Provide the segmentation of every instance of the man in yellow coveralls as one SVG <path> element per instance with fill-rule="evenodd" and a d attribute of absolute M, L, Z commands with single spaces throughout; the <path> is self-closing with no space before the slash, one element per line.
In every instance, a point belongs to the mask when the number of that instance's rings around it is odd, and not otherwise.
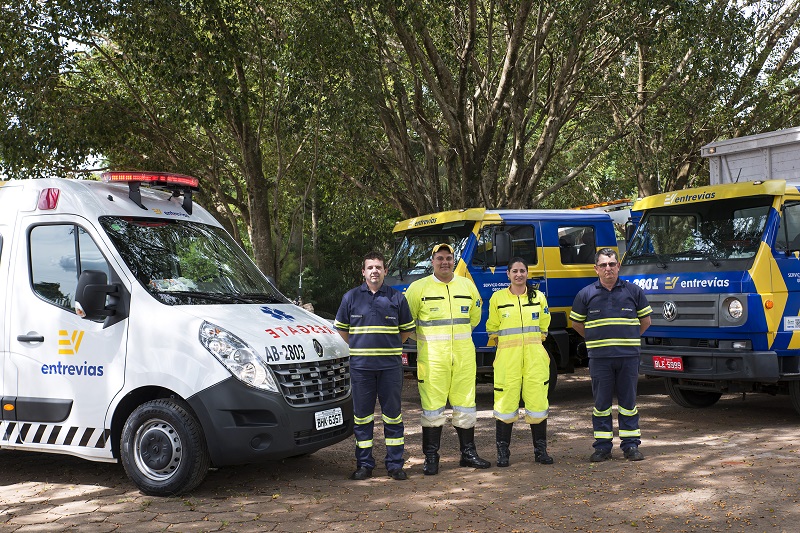
<path fill-rule="evenodd" d="M 481 316 L 481 300 L 475 284 L 469 279 L 454 274 L 454 250 L 449 244 L 441 243 L 432 248 L 433 275 L 414 281 L 407 289 L 406 298 L 416 323 L 418 384 L 422 409 L 421 421 L 425 459 L 423 469 L 425 476 L 438 474 L 440 439 L 446 418 L 444 413 L 448 399 L 453 409 L 452 422 L 459 437 L 461 456 L 460 467 L 489 468 L 491 464 L 479 457 L 474 442 L 474 428 L 477 419 L 476 398 L 476 354 L 471 335 Z"/>

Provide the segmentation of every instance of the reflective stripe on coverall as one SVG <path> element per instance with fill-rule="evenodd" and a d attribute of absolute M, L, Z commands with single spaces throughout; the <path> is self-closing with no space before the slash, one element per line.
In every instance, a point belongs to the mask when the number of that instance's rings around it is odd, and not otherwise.
<path fill-rule="evenodd" d="M 529 424 L 537 424 L 547 418 L 549 406 L 547 396 L 550 373 L 550 360 L 541 340 L 546 336 L 551 319 L 545 295 L 537 290 L 530 304 L 526 294 L 517 296 L 507 288 L 494 293 L 491 298 L 486 328 L 489 335 L 497 337 L 497 351 L 494 363 L 494 417 L 509 424 L 518 419 L 520 394 L 525 404 L 525 421 Z"/>
<path fill-rule="evenodd" d="M 481 300 L 477 289 L 472 281 L 456 275 L 449 283 L 443 283 L 432 275 L 413 282 L 408 288 L 405 295 L 416 323 L 418 385 L 422 405 L 421 426 L 426 427 L 441 427 L 445 421 L 444 413 L 448 398 L 453 409 L 452 426 L 466 429 L 474 427 L 476 422 L 476 354 L 471 335 L 481 316 Z"/>

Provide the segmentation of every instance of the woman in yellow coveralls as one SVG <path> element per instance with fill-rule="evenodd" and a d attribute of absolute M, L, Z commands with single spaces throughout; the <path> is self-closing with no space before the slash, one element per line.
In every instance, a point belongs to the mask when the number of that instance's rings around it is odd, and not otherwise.
<path fill-rule="evenodd" d="M 509 263 L 507 272 L 510 283 L 509 287 L 495 292 L 490 299 L 489 312 L 486 328 L 488 334 L 497 338 L 497 349 L 494 365 L 494 415 L 496 423 L 497 467 L 508 467 L 510 458 L 509 448 L 513 425 L 519 415 L 520 395 L 525 403 L 525 421 L 531 426 L 535 461 L 542 464 L 551 464 L 555 461 L 547 454 L 546 433 L 549 405 L 547 397 L 550 373 L 550 357 L 541 343 L 546 337 L 550 321 L 549 309 L 544 294 L 527 284 L 528 265 L 522 258 L 514 257 Z"/>

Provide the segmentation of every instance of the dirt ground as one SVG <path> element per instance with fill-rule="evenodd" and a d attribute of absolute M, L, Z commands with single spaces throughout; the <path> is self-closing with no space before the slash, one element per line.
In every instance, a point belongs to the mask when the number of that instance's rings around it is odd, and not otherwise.
<path fill-rule="evenodd" d="M 379 466 L 370 480 L 358 482 L 347 479 L 354 468 L 352 439 L 305 457 L 271 463 L 214 470 L 195 492 L 178 498 L 154 498 L 140 494 L 126 478 L 120 465 L 87 462 L 71 457 L 0 450 L 0 533 L 38 531 L 265 531 L 288 532 L 388 531 L 625 532 L 660 531 L 797 531 L 800 523 L 800 416 L 792 410 L 788 398 L 757 395 L 727 396 L 710 409 L 688 410 L 671 403 L 660 380 L 641 379 L 639 401 L 645 462 L 627 462 L 616 447 L 613 460 L 594 464 L 587 461 L 591 451 L 591 392 L 586 369 L 560 379 L 551 408 L 549 452 L 557 462 L 550 466 L 533 463 L 530 429 L 524 423 L 515 424 L 510 468 L 495 468 L 494 422 L 491 417 L 492 385 L 478 384 L 479 419 L 475 434 L 479 453 L 494 464 L 488 471 L 459 468 L 455 430 L 445 427 L 440 475 L 422 476 L 418 397 L 414 380 L 406 379 L 404 413 L 409 481 L 392 481 L 380 464 L 384 450 L 376 445 Z M 375 442 L 382 441 L 379 424 Z"/>

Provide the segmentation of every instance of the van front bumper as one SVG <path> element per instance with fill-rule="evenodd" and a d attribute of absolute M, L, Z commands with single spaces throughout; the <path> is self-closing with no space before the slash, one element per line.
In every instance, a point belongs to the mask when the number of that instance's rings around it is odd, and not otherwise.
<path fill-rule="evenodd" d="M 231 377 L 187 399 L 202 425 L 213 466 L 223 466 L 279 459 L 314 452 L 348 438 L 353 433 L 353 413 L 351 396 L 330 402 L 309 406 L 290 406 L 280 394 L 256 390 Z M 342 411 L 343 424 L 320 430 L 316 430 L 315 413 L 339 407 Z"/>
<path fill-rule="evenodd" d="M 780 376 L 778 357 L 775 351 L 758 351 L 679 348 L 658 346 L 642 346 L 640 358 L 640 373 L 644 375 L 685 379 L 719 381 L 754 381 L 772 383 L 779 381 Z M 681 358 L 683 371 L 656 369 L 654 363 L 654 357 Z"/>

